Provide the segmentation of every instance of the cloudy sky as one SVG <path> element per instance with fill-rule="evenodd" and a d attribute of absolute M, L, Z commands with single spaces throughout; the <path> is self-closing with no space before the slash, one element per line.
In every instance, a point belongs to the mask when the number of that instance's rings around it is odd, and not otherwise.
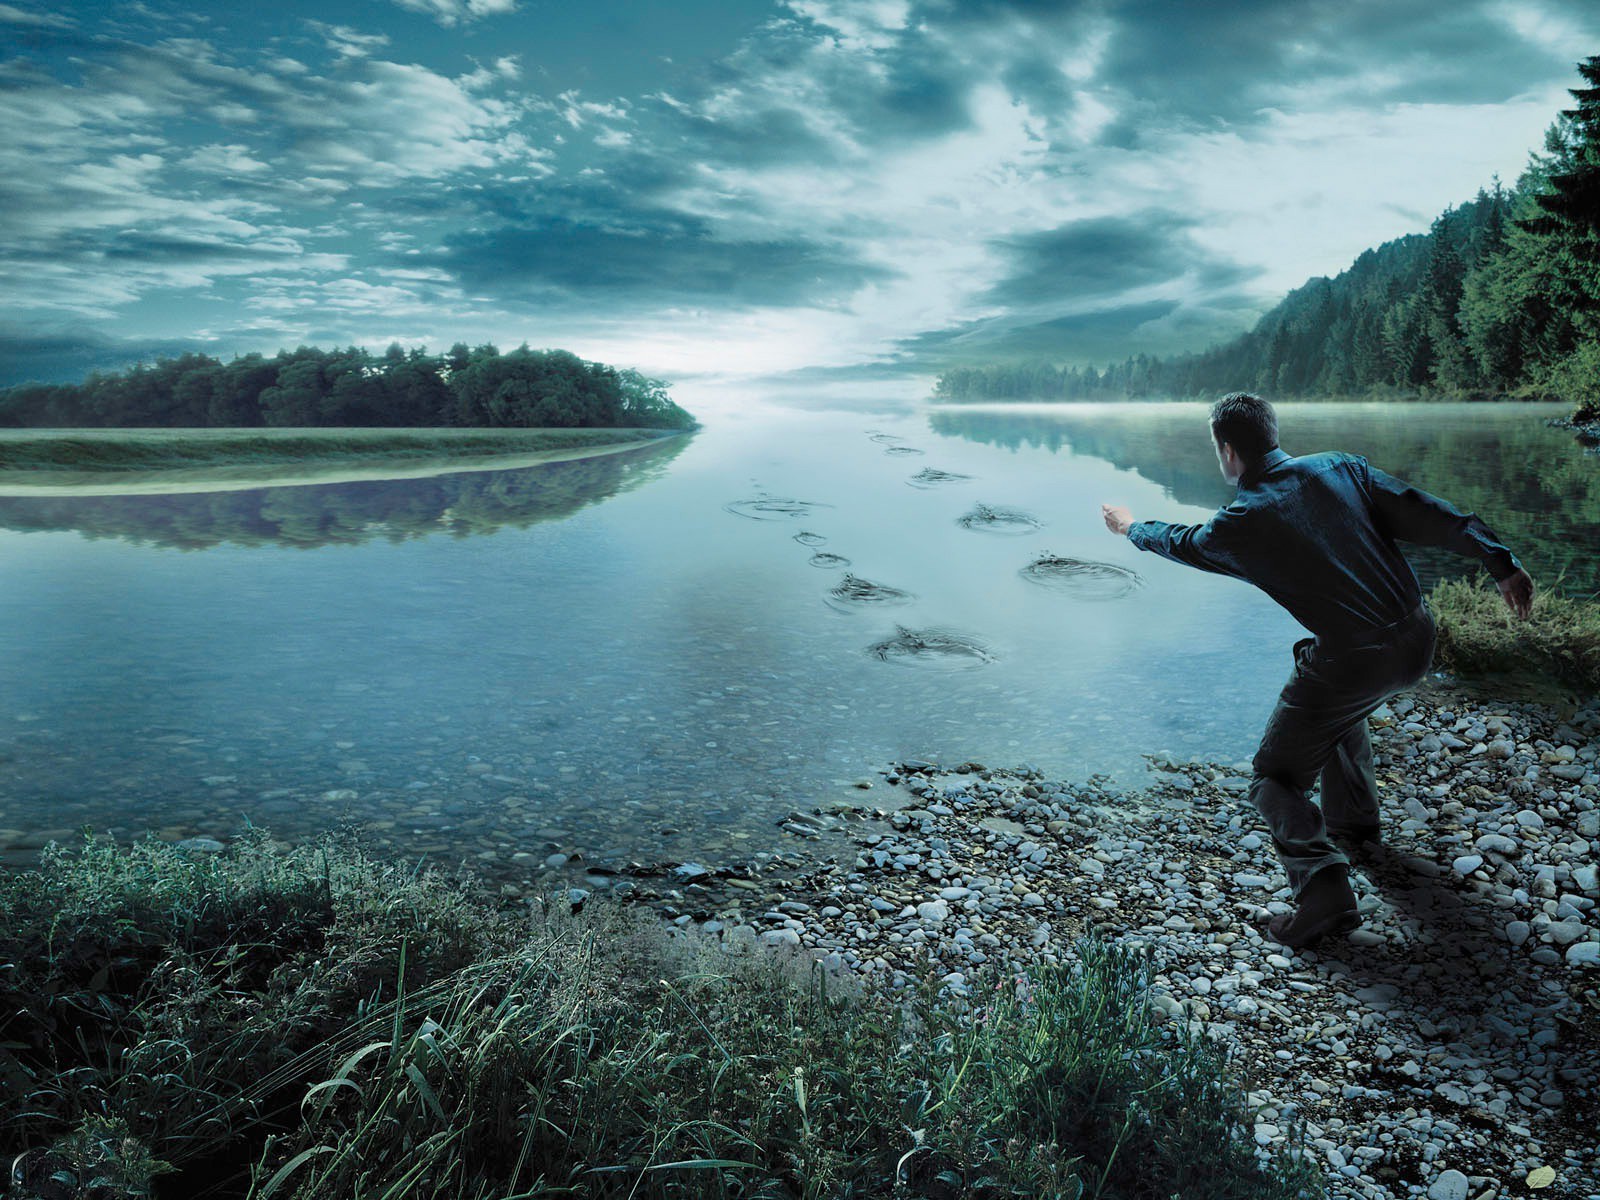
<path fill-rule="evenodd" d="M 679 379 L 929 371 L 955 358 L 1027 351 L 1070 362 L 1196 348 L 1243 329 L 1293 285 L 1341 269 L 1363 248 L 1414 231 L 1497 175 L 1513 181 L 1576 81 L 1575 61 L 1600 49 L 1600 7 L 1591 0 L 851 0 L 289 0 L 272 5 L 18 0 L 0 8 L 0 381 L 81 375 L 87 367 L 191 347 L 224 356 L 297 344 L 531 343 Z"/>

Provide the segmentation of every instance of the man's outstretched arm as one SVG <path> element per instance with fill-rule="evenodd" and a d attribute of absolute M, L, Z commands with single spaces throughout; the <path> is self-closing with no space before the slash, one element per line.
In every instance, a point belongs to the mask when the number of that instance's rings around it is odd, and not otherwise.
<path fill-rule="evenodd" d="M 1533 582 L 1515 556 L 1474 513 L 1463 512 L 1448 502 L 1409 484 L 1367 463 L 1369 490 L 1379 527 L 1395 539 L 1440 547 L 1481 562 L 1494 578 L 1506 604 L 1522 618 L 1528 617 L 1534 591 Z"/>
<path fill-rule="evenodd" d="M 1226 509 L 1220 511 L 1210 520 L 1202 524 L 1177 525 L 1156 521 L 1133 521 L 1129 509 L 1102 504 L 1102 514 L 1108 528 L 1114 533 L 1127 537 L 1139 549 L 1152 551 L 1175 562 L 1211 572 L 1239 578 L 1246 578 L 1230 552 L 1232 522 Z"/>

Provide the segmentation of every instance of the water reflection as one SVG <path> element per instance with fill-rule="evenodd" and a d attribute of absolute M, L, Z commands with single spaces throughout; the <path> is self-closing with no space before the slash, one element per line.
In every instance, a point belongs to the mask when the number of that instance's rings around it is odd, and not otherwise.
<path fill-rule="evenodd" d="M 380 539 L 396 543 L 443 533 L 460 538 L 560 519 L 659 477 L 688 444 L 689 437 L 671 437 L 633 449 L 515 469 L 484 470 L 426 477 L 166 494 L 0 497 L 0 527 L 22 532 L 77 531 L 90 538 L 116 538 L 140 544 L 194 550 L 229 544 L 244 546 L 275 545 L 306 549 L 335 545 L 355 545 Z"/>
<path fill-rule="evenodd" d="M 1544 426 L 1542 416 L 1562 411 L 1558 406 L 1435 404 L 1287 404 L 1278 405 L 1281 443 L 1293 455 L 1338 449 L 1366 456 L 1376 465 L 1483 518 L 1547 587 L 1562 576 L 1561 591 L 1586 595 L 1600 589 L 1600 470 L 1568 433 Z M 932 411 L 929 424 L 936 433 L 1012 449 L 1035 448 L 1101 459 L 1129 469 L 1162 486 L 1178 503 L 1211 509 L 1227 503 L 1235 491 L 1219 475 L 1201 404 L 1159 404 L 950 407 Z M 1462 574 L 1469 566 L 1460 559 L 1428 548 L 1407 548 L 1426 586 L 1438 578 Z M 1189 521 L 1195 517 L 1151 512 L 1135 516 Z"/>

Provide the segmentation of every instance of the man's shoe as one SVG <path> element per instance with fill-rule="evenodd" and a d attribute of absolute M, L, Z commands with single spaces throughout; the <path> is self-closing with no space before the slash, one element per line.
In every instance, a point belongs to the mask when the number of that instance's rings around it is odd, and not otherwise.
<path fill-rule="evenodd" d="M 1311 946 L 1327 935 L 1352 931 L 1361 924 L 1357 898 L 1349 883 L 1347 866 L 1339 863 L 1319 870 L 1308 879 L 1301 892 L 1297 909 L 1292 913 L 1276 915 L 1267 925 L 1268 936 L 1281 944 L 1297 949 Z"/>

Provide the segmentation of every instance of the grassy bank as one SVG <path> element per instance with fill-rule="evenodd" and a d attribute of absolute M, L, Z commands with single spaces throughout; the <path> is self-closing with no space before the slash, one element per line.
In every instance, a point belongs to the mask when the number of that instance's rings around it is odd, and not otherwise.
<path fill-rule="evenodd" d="M 1541 677 L 1589 692 L 1600 691 L 1600 599 L 1562 596 L 1548 588 L 1537 593 L 1528 620 L 1519 620 L 1506 607 L 1496 588 L 1480 579 L 1475 581 L 1445 580 L 1436 585 L 1428 599 L 1439 627 L 1434 665 L 1465 676 Z"/>
<path fill-rule="evenodd" d="M 104 429 L 0 430 L 0 472 L 117 472 L 242 466 L 317 465 L 340 463 L 407 463 L 447 457 L 497 457 L 637 442 L 670 435 L 673 431 L 638 428 L 339 428 L 195 429 Z"/>
<path fill-rule="evenodd" d="M 1217 1044 L 1151 1015 L 1148 960 L 1116 943 L 1080 942 L 1075 963 L 1022 979 L 984 980 L 973 1001 L 939 997 L 935 982 L 895 995 L 781 953 L 671 934 L 655 917 L 592 900 L 577 914 L 565 904 L 507 915 L 468 881 L 376 861 L 346 839 L 287 851 L 254 830 L 222 855 L 194 855 L 153 841 L 124 850 L 100 841 L 46 853 L 38 869 L 0 875 L 0 1149 L 18 1155 L 24 1196 L 475 1197 L 932 1197 L 1279 1198 L 1322 1195 L 1316 1168 L 1255 1149 L 1245 1080 Z"/>

